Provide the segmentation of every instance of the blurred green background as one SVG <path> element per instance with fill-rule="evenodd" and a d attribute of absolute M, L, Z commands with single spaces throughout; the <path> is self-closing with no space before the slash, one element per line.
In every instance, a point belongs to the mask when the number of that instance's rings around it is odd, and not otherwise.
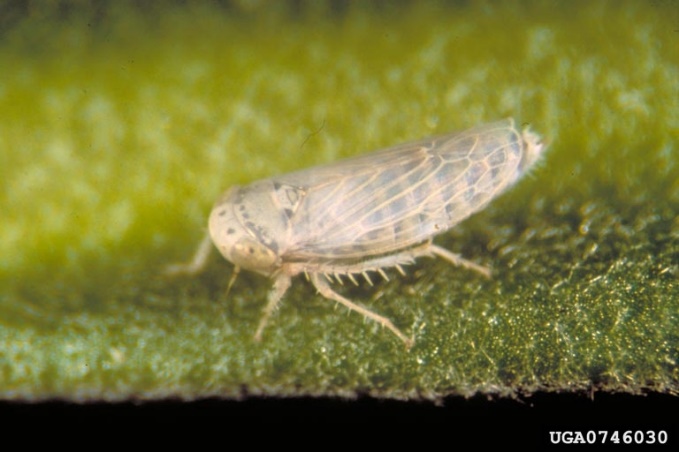
<path fill-rule="evenodd" d="M 679 45 L 679 9 L 673 1 L 398 2 L 240 1 L 212 2 L 0 1 L 0 398 L 92 400 L 139 398 L 310 394 L 434 399 L 453 394 L 530 394 L 536 391 L 678 392 L 679 375 Z M 488 208 L 437 239 L 437 243 L 495 271 L 492 281 L 435 259 L 422 259 L 403 276 L 369 286 L 338 288 L 349 298 L 389 318 L 417 340 L 410 352 L 388 331 L 320 297 L 304 279 L 297 277 L 259 344 L 252 340 L 271 281 L 243 272 L 227 297 L 225 291 L 233 266 L 215 255 L 206 271 L 195 277 L 162 277 L 165 265 L 188 259 L 203 236 L 211 205 L 227 187 L 434 134 L 461 129 L 510 116 L 541 134 L 551 144 L 540 168 Z"/>

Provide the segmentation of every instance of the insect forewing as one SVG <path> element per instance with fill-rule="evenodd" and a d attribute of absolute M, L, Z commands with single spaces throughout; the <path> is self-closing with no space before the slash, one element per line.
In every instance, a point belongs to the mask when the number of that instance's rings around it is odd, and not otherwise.
<path fill-rule="evenodd" d="M 512 120 L 508 119 L 456 134 L 446 135 L 397 146 L 340 162 L 273 178 L 274 185 L 288 204 L 289 226 L 288 248 L 282 252 L 285 261 L 359 259 L 393 252 L 423 242 L 448 229 L 487 205 L 492 199 L 511 185 L 531 165 L 521 161 L 527 158 L 527 144 L 521 132 L 515 128 Z"/>

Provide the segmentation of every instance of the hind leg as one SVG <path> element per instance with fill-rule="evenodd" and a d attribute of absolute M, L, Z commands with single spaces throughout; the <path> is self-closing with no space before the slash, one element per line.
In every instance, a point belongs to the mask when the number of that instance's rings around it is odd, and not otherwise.
<path fill-rule="evenodd" d="M 351 310 L 357 312 L 387 328 L 399 338 L 405 344 L 408 349 L 414 344 L 414 338 L 409 338 L 403 333 L 388 319 L 352 302 L 333 291 L 326 280 L 316 272 L 310 275 L 311 281 L 318 291 L 322 295 L 326 298 L 333 300 L 345 306 Z"/>

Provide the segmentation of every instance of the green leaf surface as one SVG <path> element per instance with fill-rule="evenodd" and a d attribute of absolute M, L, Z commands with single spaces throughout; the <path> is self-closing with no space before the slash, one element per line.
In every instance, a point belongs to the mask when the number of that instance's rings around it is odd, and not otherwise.
<path fill-rule="evenodd" d="M 225 9 L 210 2 L 140 8 L 133 2 L 80 4 L 64 9 L 53 3 L 37 3 L 20 13 L 8 8 L 0 27 L 0 398 L 88 400 L 173 397 L 330 395 L 436 399 L 453 394 L 530 394 L 536 391 L 679 391 L 679 82 L 678 9 L 670 2 L 590 2 L 352 3 L 312 2 L 298 4 L 239 1 Z M 258 344 L 252 339 L 272 281 L 243 271 L 227 296 L 226 289 L 234 266 L 215 255 L 204 272 L 196 276 L 163 277 L 164 266 L 189 259 L 204 234 L 211 205 L 228 187 L 431 135 L 460 129 L 511 116 L 541 134 L 550 146 L 539 168 L 483 211 L 436 239 L 438 244 L 494 270 L 492 280 L 436 259 L 421 259 L 402 276 L 390 271 L 390 281 L 336 289 L 350 299 L 388 318 L 417 341 L 409 352 L 389 331 L 317 295 L 305 278 L 297 277 Z"/>

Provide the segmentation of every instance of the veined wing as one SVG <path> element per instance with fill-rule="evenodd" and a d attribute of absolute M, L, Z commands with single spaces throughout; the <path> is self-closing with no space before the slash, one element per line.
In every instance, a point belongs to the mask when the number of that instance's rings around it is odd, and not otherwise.
<path fill-rule="evenodd" d="M 283 259 L 289 261 L 363 259 L 373 256 L 387 254 L 418 244 L 448 229 L 482 208 L 517 179 L 522 169 L 521 161 L 525 146 L 521 132 L 516 130 L 511 119 L 479 127 L 460 133 L 437 137 L 397 146 L 343 161 L 273 178 L 274 183 L 297 187 L 302 195 L 290 218 L 290 247 L 283 252 Z"/>

